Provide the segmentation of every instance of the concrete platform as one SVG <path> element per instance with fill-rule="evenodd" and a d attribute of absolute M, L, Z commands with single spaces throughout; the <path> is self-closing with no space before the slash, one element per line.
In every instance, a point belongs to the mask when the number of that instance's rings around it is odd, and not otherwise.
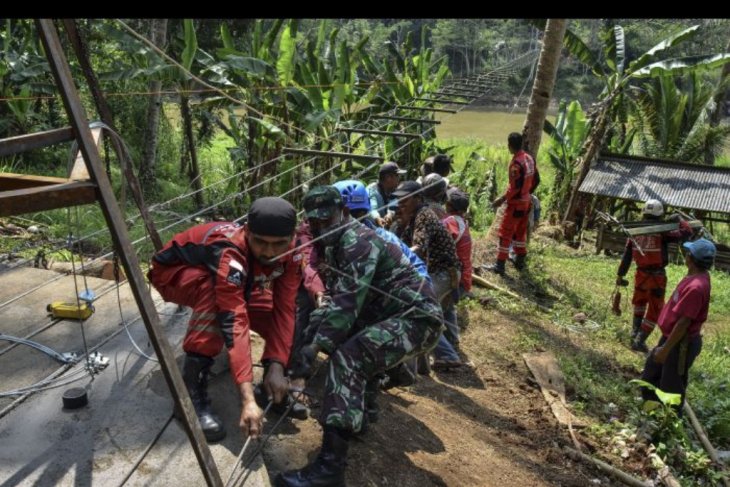
<path fill-rule="evenodd" d="M 204 480 L 183 428 L 171 416 L 173 402 L 158 364 L 143 357 L 135 351 L 121 323 L 116 292 L 114 288 L 95 303 L 96 312 L 85 324 L 87 343 L 110 359 L 110 365 L 93 379 L 83 372 L 83 363 L 71 367 L 60 378 L 82 378 L 71 384 L 33 394 L 0 417 L 0 486 L 83 486 L 132 485 L 159 486 L 204 485 Z M 0 332 L 21 337 L 39 327 L 49 326 L 32 338 L 60 352 L 82 350 L 79 322 L 62 319 L 52 324 L 45 316 L 45 305 L 53 299 L 68 299 L 74 295 L 72 276 L 66 276 L 0 309 Z M 223 442 L 210 446 L 223 481 L 227 479 L 244 440 L 237 427 L 240 400 L 227 370 L 212 379 L 210 389 L 213 405 L 226 424 L 228 435 Z M 6 351 L 8 343 L 0 342 L 0 368 L 2 372 L 1 391 L 29 385 L 61 368 L 61 364 L 42 353 L 21 345 Z M 11 288 L 19 295 L 45 281 L 59 276 L 53 272 L 29 268 L 22 268 L 0 274 L 1 302 L 12 298 Z M 165 332 L 181 364 L 181 345 L 189 311 L 177 312 L 177 305 L 163 303 L 157 294 L 153 293 Z M 132 336 L 146 354 L 155 356 L 129 288 L 125 283 L 120 288 L 122 313 Z M 63 410 L 61 395 L 69 387 L 86 387 L 90 405 L 74 411 Z M 244 486 L 269 486 L 268 474 L 259 456 Z M 89 287 L 98 292 L 114 283 L 88 277 Z M 15 398 L 0 398 L 0 410 L 12 403 Z M 226 368 L 225 357 L 218 357 L 216 369 Z M 253 340 L 259 351 L 261 340 Z"/>

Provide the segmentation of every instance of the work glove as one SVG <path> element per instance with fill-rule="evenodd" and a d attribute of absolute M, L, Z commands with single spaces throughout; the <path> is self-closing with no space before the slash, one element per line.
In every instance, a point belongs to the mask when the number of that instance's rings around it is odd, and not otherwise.
<path fill-rule="evenodd" d="M 315 362 L 318 351 L 318 347 L 313 344 L 306 345 L 300 349 L 294 360 L 291 368 L 290 377 L 292 379 L 297 379 L 302 378 L 307 379 L 311 378 L 313 366 Z"/>
<path fill-rule="evenodd" d="M 626 287 L 628 285 L 628 281 L 623 278 L 623 276 L 617 276 L 616 283 L 617 287 L 618 286 Z"/>

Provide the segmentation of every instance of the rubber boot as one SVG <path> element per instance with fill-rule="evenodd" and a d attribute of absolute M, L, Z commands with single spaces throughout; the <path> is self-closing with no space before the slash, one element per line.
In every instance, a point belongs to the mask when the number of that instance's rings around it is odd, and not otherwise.
<path fill-rule="evenodd" d="M 504 276 L 505 272 L 505 261 L 503 260 L 498 260 L 493 264 L 487 265 L 483 267 L 485 270 Z"/>
<path fill-rule="evenodd" d="M 632 342 L 631 346 L 632 350 L 643 352 L 645 353 L 648 352 L 648 348 L 645 342 L 650 334 L 652 332 L 648 332 L 642 329 L 640 329 Z"/>
<path fill-rule="evenodd" d="M 277 487 L 345 487 L 345 470 L 350 432 L 330 426 L 325 426 L 323 432 L 323 440 L 321 449 L 317 457 L 312 463 L 301 469 L 288 471 L 280 474 L 276 477 L 275 483 Z"/>
<path fill-rule="evenodd" d="M 385 381 L 382 384 L 382 389 L 387 390 L 396 387 L 405 387 L 413 385 L 416 381 L 415 362 L 413 365 L 413 370 L 404 362 L 386 371 L 387 376 Z"/>
<path fill-rule="evenodd" d="M 631 337 L 632 343 L 640 331 L 642 320 L 643 322 L 643 317 L 634 315 L 633 317 L 632 332 Z"/>
<path fill-rule="evenodd" d="M 526 255 L 522 254 L 520 255 L 516 255 L 514 259 L 510 259 L 513 264 L 514 264 L 515 268 L 521 271 L 525 269 L 526 267 Z"/>
<path fill-rule="evenodd" d="M 214 362 L 213 358 L 196 354 L 188 353 L 186 355 L 183 367 L 183 379 L 186 386 L 202 429 L 207 441 L 212 442 L 216 442 L 221 440 L 226 436 L 226 432 L 220 419 L 217 415 L 213 413 L 207 391 L 208 379 L 210 368 Z M 182 415 L 176 410 L 176 416 L 180 419 Z"/>
<path fill-rule="evenodd" d="M 375 378 L 367 381 L 365 389 L 365 415 L 370 424 L 374 424 L 378 422 L 379 418 L 379 407 L 377 400 L 379 394 L 380 378 Z"/>

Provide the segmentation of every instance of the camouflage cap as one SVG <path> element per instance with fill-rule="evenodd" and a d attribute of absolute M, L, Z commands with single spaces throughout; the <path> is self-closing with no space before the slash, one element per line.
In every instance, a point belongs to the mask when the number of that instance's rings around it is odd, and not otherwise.
<path fill-rule="evenodd" d="M 341 195 L 338 189 L 333 186 L 316 186 L 308 191 L 303 200 L 303 204 L 307 218 L 327 219 L 331 217 L 338 208 L 342 208 L 343 204 Z"/>

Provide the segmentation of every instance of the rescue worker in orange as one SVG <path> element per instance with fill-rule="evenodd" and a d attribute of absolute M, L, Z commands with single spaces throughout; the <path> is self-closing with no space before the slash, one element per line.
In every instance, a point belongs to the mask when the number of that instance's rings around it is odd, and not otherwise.
<path fill-rule="evenodd" d="M 616 284 L 625 285 L 624 277 L 630 268 L 632 260 L 636 262 L 637 269 L 635 274 L 634 291 L 632 299 L 633 309 L 632 343 L 631 348 L 637 351 L 648 352 L 646 340 L 656 326 L 656 322 L 663 307 L 667 281 L 665 268 L 668 263 L 668 243 L 688 239 L 692 234 L 692 230 L 687 222 L 679 218 L 679 229 L 671 232 L 642 235 L 633 238 L 640 249 L 635 246 L 631 239 L 627 239 L 625 250 L 618 270 Z M 655 199 L 648 199 L 642 211 L 644 222 L 660 223 L 664 211 L 662 203 Z"/>
<path fill-rule="evenodd" d="M 296 293 L 301 279 L 301 273 L 296 261 L 299 255 L 293 251 L 296 213 L 291 204 L 277 196 L 257 199 L 250 207 L 247 224 L 243 226 L 228 222 L 215 222 L 198 225 L 176 235 L 153 258 L 148 278 L 165 300 L 193 308 L 183 346 L 186 353 L 183 369 L 183 377 L 207 441 L 221 441 L 226 433 L 220 419 L 211 409 L 207 388 L 208 375 L 215 356 L 225 347 L 228 352 L 231 374 L 240 392 L 242 403 L 239 425 L 244 433 L 256 437 L 262 432 L 263 412 L 255 401 L 250 339 L 250 330 L 254 330 L 265 339 L 265 347 L 261 361 L 264 365 L 264 388 L 268 396 L 277 404 L 288 398 L 289 383 L 285 375 L 293 338 Z"/>
<path fill-rule="evenodd" d="M 513 263 L 518 270 L 524 269 L 527 252 L 526 246 L 529 212 L 531 205 L 531 199 L 530 195 L 537 185 L 539 178 L 534 159 L 522 149 L 523 143 L 523 138 L 521 134 L 514 132 L 508 135 L 508 148 L 513 157 L 509 165 L 509 186 L 504 195 L 493 201 L 492 207 L 496 209 L 507 201 L 507 207 L 499 231 L 499 239 L 497 259 L 496 263 L 486 266 L 486 269 L 501 275 L 505 274 L 505 263 L 509 254 L 510 242 L 512 244 L 516 257 Z"/>

